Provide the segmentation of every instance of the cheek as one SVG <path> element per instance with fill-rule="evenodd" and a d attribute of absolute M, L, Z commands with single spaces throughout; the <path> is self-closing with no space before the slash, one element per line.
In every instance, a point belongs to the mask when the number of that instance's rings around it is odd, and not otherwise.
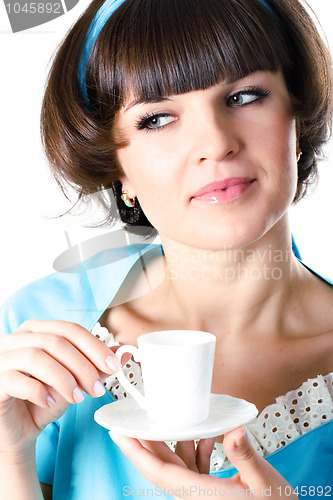
<path fill-rule="evenodd" d="M 263 134 L 261 139 L 266 146 L 267 154 L 271 155 L 271 161 L 280 167 L 277 170 L 277 174 L 281 173 L 285 177 L 287 177 L 291 180 L 297 178 L 297 154 L 296 156 L 297 143 L 296 124 L 295 120 L 288 117 L 282 117 L 273 121 Z"/>
<path fill-rule="evenodd" d="M 179 158 L 180 154 L 170 147 L 170 141 L 162 141 L 157 139 L 155 140 L 132 140 L 128 146 L 118 151 L 118 159 L 127 177 L 139 184 L 143 177 L 147 178 L 147 176 L 154 182 L 163 178 L 167 179 L 173 175 L 172 171 L 174 171 L 179 163 Z M 158 132 L 151 132 L 151 134 L 158 134 Z"/>
<path fill-rule="evenodd" d="M 297 170 L 298 172 L 297 163 L 297 141 L 296 124 L 294 119 L 282 125 L 281 138 L 280 145 L 280 149 L 282 157 L 281 162 L 285 176 L 289 179 L 291 189 L 296 188 L 297 180 Z"/>
<path fill-rule="evenodd" d="M 145 167 L 149 165 L 149 161 L 147 157 L 146 152 L 141 150 L 137 147 L 135 147 L 130 144 L 123 148 L 118 150 L 117 155 L 118 160 L 121 167 L 125 175 L 126 180 L 134 186 L 138 183 L 144 174 Z"/>
<path fill-rule="evenodd" d="M 170 168 L 170 161 L 167 155 L 162 155 L 159 150 L 158 154 L 151 148 L 137 146 L 133 145 L 118 151 L 118 159 L 125 175 L 122 181 L 133 193 L 138 198 L 143 209 L 150 210 L 150 206 L 156 207 L 156 205 L 169 197 L 168 186 L 174 186 L 175 181 L 173 177 L 172 168 Z"/>
<path fill-rule="evenodd" d="M 256 143 L 257 148 L 255 152 L 260 168 L 264 188 L 261 194 L 264 196 L 273 217 L 278 216 L 290 207 L 295 197 L 297 186 L 297 157 L 296 152 L 297 144 L 296 121 L 286 114 L 282 114 L 277 112 L 270 114 L 270 120 L 262 124 L 259 134 L 257 128 Z"/>
<path fill-rule="evenodd" d="M 295 123 L 292 121 L 282 122 L 276 138 L 275 146 L 276 158 L 275 164 L 276 172 L 274 176 L 276 184 L 274 192 L 275 193 L 276 207 L 279 207 L 282 212 L 289 209 L 292 204 L 296 194 L 298 177 L 297 158 L 296 150 L 297 146 L 297 137 Z M 279 189 L 275 189 L 277 185 Z"/>

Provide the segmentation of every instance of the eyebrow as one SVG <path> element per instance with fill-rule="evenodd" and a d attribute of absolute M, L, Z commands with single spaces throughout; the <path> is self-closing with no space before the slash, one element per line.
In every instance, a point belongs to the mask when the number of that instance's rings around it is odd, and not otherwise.
<path fill-rule="evenodd" d="M 146 100 L 146 99 L 142 97 L 138 97 L 138 98 L 130 102 L 125 108 L 124 112 L 128 111 L 130 109 L 135 106 L 139 104 L 162 103 L 160 102 L 171 101 L 171 99 L 167 97 L 159 97 L 154 99 Z"/>

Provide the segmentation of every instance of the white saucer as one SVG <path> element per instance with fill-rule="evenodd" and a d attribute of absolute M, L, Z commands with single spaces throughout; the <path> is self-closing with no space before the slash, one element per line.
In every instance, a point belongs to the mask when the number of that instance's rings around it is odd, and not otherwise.
<path fill-rule="evenodd" d="M 144 439 L 155 441 L 191 440 L 220 435 L 239 426 L 247 424 L 257 416 L 258 411 L 255 405 L 244 400 L 225 395 L 211 394 L 210 410 L 208 418 L 200 424 L 180 430 L 174 430 L 170 428 L 162 428 L 156 425 L 149 420 L 145 410 L 141 409 L 133 398 L 128 398 L 112 403 L 105 405 L 95 412 L 94 418 L 97 423 L 106 428 L 120 434 L 139 439 Z"/>

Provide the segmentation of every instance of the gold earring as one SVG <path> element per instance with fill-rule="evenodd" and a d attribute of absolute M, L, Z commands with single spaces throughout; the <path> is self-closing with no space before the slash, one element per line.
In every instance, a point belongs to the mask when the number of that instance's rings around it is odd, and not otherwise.
<path fill-rule="evenodd" d="M 121 198 L 123 202 L 124 202 L 127 207 L 132 208 L 135 206 L 135 196 L 134 198 L 130 198 L 128 195 L 128 194 L 127 190 L 126 190 L 122 192 Z"/>
<path fill-rule="evenodd" d="M 298 163 L 302 155 L 302 152 L 300 148 L 298 146 L 296 150 L 297 158 L 297 163 Z"/>

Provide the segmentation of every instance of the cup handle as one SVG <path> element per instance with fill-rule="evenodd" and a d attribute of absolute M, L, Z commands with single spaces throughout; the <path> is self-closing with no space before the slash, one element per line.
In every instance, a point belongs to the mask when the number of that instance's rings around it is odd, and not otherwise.
<path fill-rule="evenodd" d="M 124 373 L 122 367 L 115 374 L 121 384 L 133 397 L 142 409 L 146 410 L 146 402 L 145 398 L 127 379 Z M 121 358 L 124 353 L 131 353 L 135 361 L 140 361 L 140 354 L 138 348 L 134 346 L 128 345 L 124 345 L 119 348 L 116 352 L 116 356 L 121 363 Z"/>

